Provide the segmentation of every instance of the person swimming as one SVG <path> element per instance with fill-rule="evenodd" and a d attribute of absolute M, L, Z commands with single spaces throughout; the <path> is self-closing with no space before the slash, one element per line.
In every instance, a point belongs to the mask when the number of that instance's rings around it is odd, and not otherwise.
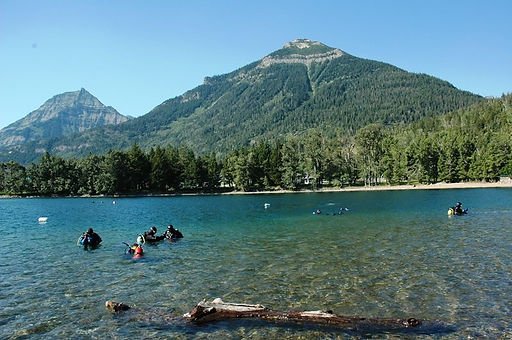
<path fill-rule="evenodd" d="M 84 232 L 80 239 L 79 243 L 85 247 L 97 247 L 102 242 L 102 238 L 95 232 L 94 232 L 93 228 L 89 228 L 86 232 Z"/>
<path fill-rule="evenodd" d="M 455 205 L 455 206 L 449 208 L 448 213 L 450 215 L 463 215 L 468 213 L 468 209 L 463 209 L 462 204 L 461 202 L 457 202 Z"/>
<path fill-rule="evenodd" d="M 454 208 L 454 213 L 458 215 L 463 214 L 464 210 L 463 212 L 462 204 L 461 202 L 457 202 Z"/>
<path fill-rule="evenodd" d="M 171 224 L 167 226 L 167 229 L 165 233 L 164 234 L 165 237 L 170 240 L 174 240 L 179 239 L 184 237 L 182 233 Z"/>
<path fill-rule="evenodd" d="M 129 248 L 128 253 L 133 255 L 135 257 L 140 257 L 144 255 L 144 251 L 142 247 L 139 243 L 135 243 Z"/>
<path fill-rule="evenodd" d="M 165 238 L 165 234 L 158 236 L 156 235 L 157 231 L 157 228 L 154 226 L 152 226 L 148 231 L 144 232 L 143 237 L 144 242 L 150 242 L 148 243 L 160 241 L 164 239 Z"/>

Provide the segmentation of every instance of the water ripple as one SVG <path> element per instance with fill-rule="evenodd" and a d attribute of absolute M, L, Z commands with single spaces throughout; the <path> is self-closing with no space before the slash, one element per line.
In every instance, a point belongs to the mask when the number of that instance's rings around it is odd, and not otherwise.
<path fill-rule="evenodd" d="M 371 317 L 414 317 L 433 321 L 422 333 L 425 338 L 441 336 L 445 333 L 454 338 L 497 338 L 511 336 L 512 256 L 512 209 L 506 205 L 512 201 L 512 190 L 466 190 L 318 194 L 116 199 L 115 206 L 110 199 L 13 199 L 0 202 L 0 227 L 2 247 L 6 251 L 0 266 L 0 338 L 125 338 L 129 337 L 208 338 L 402 338 L 403 334 L 278 325 L 252 321 L 227 322 L 198 327 L 169 323 L 161 318 L 133 319 L 113 316 L 105 311 L 103 304 L 106 299 L 125 301 L 153 315 L 169 314 L 182 315 L 203 298 L 222 297 L 225 301 L 260 303 L 277 310 L 331 309 L 338 314 Z M 136 262 L 125 255 L 123 242 L 133 242 L 137 234 L 156 224 L 161 230 L 170 222 L 186 234 L 180 242 L 146 246 L 146 257 Z M 91 225 L 105 240 L 99 249 L 87 252 L 75 245 L 79 234 Z M 451 218 L 446 217 L 446 207 L 459 199 L 472 208 L 467 216 Z M 350 211 L 342 215 L 332 215 L 340 207 L 349 207 Z M 45 225 L 37 224 L 37 216 L 50 216 Z M 318 207 L 330 215 L 312 215 Z"/>

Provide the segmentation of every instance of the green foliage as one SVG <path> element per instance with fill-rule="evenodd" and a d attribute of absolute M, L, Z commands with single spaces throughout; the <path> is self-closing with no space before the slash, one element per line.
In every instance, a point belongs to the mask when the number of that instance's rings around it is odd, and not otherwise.
<path fill-rule="evenodd" d="M 384 153 L 383 142 L 385 135 L 384 127 L 379 124 L 371 124 L 359 130 L 355 137 L 356 150 L 358 159 L 361 165 L 361 174 L 366 184 L 375 185 L 378 181 L 382 172 L 381 163 L 381 159 L 383 159 Z"/>
<path fill-rule="evenodd" d="M 0 164 L 0 192 L 9 195 L 14 195 L 25 194 L 30 192 L 30 186 L 28 177 L 26 171 L 25 167 L 13 161 L 8 161 L 10 162 Z"/>
<path fill-rule="evenodd" d="M 354 185 L 361 182 L 367 185 L 374 185 L 384 182 L 391 184 L 473 181 L 497 181 L 502 175 L 512 175 L 512 112 L 509 95 L 499 99 L 488 100 L 486 105 L 479 104 L 467 110 L 460 110 L 445 116 L 424 119 L 416 123 L 397 127 L 371 124 L 357 131 L 354 136 L 345 134 L 340 130 L 332 137 L 319 129 L 308 130 L 301 134 L 287 134 L 279 142 L 267 141 L 234 150 L 220 160 L 213 154 L 198 156 L 188 147 L 155 147 L 146 152 L 138 145 L 134 143 L 128 151 L 112 150 L 102 156 L 91 154 L 83 158 L 67 159 L 47 153 L 38 161 L 27 168 L 15 162 L 0 163 L 0 192 L 11 195 L 80 195 L 187 192 L 220 191 L 225 187 L 243 191 L 271 190 L 278 188 L 296 190 L 304 188 L 317 189 L 324 185 L 335 186 Z"/>
<path fill-rule="evenodd" d="M 206 79 L 204 84 L 181 96 L 164 102 L 147 115 L 119 126 L 90 131 L 84 135 L 67 137 L 66 143 L 77 147 L 61 148 L 58 154 L 45 153 L 32 159 L 32 163 L 26 167 L 20 162 L 9 161 L 0 164 L 0 193 L 12 195 L 79 195 L 193 192 L 205 192 L 234 189 L 244 191 L 282 189 L 315 189 L 325 186 L 364 185 L 474 181 L 496 181 L 502 176 L 512 176 L 512 95 L 487 100 L 455 89 L 450 84 L 428 76 L 407 73 L 392 66 L 346 55 L 341 58 L 322 63 L 304 64 L 276 64 L 261 68 L 255 63 L 229 74 Z M 42 147 L 48 150 L 58 147 L 63 140 L 48 140 L 31 144 L 17 150 L 22 160 L 30 159 L 30 148 Z"/>
<path fill-rule="evenodd" d="M 0 160 L 16 160 L 22 164 L 37 161 L 41 155 L 33 152 L 37 149 L 49 150 L 53 154 L 65 157 L 85 157 L 90 154 L 104 154 L 110 150 L 127 150 L 135 143 L 145 150 L 164 145 L 185 146 L 198 154 L 226 155 L 233 151 L 262 141 L 278 143 L 288 134 L 303 133 L 312 129 L 320 129 L 326 137 L 332 138 L 339 132 L 349 135 L 370 124 L 381 124 L 387 127 L 419 121 L 427 117 L 435 117 L 485 100 L 479 96 L 458 90 L 448 83 L 427 75 L 410 73 L 385 63 L 363 59 L 346 54 L 328 61 L 308 63 L 288 62 L 274 63 L 263 67 L 258 61 L 227 74 L 206 78 L 203 84 L 177 97 L 167 100 L 145 115 L 116 126 L 110 126 L 55 140 L 44 140 L 21 146 L 11 154 L 0 152 Z M 328 52 L 334 50 L 322 44 L 303 49 L 294 45 L 272 53 L 271 57 L 285 57 L 291 54 L 302 54 L 305 58 L 312 54 Z M 463 129 L 479 129 L 484 122 L 489 123 L 486 116 L 474 117 L 446 118 L 445 124 L 455 124 L 450 119 L 462 119 Z M 426 125 L 433 124 L 432 120 L 421 123 Z"/>

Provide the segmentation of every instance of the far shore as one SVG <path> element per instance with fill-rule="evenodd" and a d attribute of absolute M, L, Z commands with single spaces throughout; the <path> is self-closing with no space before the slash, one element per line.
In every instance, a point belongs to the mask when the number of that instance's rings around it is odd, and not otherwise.
<path fill-rule="evenodd" d="M 402 190 L 431 190 L 454 189 L 503 188 L 512 188 L 512 180 L 507 180 L 495 182 L 472 182 L 446 183 L 442 182 L 433 184 L 384 185 L 372 186 L 352 186 L 340 188 L 326 187 L 315 190 L 280 190 L 258 191 L 246 192 L 238 191 L 203 193 L 179 193 L 157 194 L 145 194 L 97 195 L 69 196 L 50 196 L 53 197 L 74 197 L 91 198 L 112 197 L 116 198 L 131 197 L 161 197 L 182 196 L 205 195 L 249 195 L 272 194 L 316 193 L 339 192 L 385 191 Z M 16 198 L 20 197 L 31 198 L 41 196 L 18 196 L 0 195 L 0 198 Z"/>
<path fill-rule="evenodd" d="M 490 188 L 512 188 L 512 180 L 505 180 L 507 181 L 489 182 L 472 182 L 446 183 L 442 182 L 433 184 L 397 185 L 360 186 L 354 186 L 339 188 L 323 188 L 315 190 L 302 190 L 298 191 L 286 190 L 264 191 L 250 192 L 243 192 L 237 191 L 222 193 L 225 195 L 250 194 L 269 194 L 292 193 L 304 193 L 311 192 L 315 193 L 330 192 L 347 192 L 370 191 L 380 191 L 403 190 L 429 190 L 452 189 Z"/>

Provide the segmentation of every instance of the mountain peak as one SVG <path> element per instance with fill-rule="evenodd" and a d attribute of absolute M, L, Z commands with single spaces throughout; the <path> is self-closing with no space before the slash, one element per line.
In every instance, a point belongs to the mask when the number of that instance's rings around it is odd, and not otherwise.
<path fill-rule="evenodd" d="M 285 44 L 281 49 L 274 52 L 262 59 L 259 67 L 267 67 L 273 64 L 280 63 L 302 63 L 308 66 L 314 62 L 318 63 L 341 57 L 346 53 L 338 49 L 332 48 L 320 42 L 307 39 L 296 39 Z"/>
<path fill-rule="evenodd" d="M 23 118 L 11 124 L 0 131 L 0 146 L 10 146 L 38 140 L 56 138 L 73 133 L 82 132 L 88 129 L 100 126 L 109 125 L 116 125 L 128 120 L 128 118 L 122 115 L 113 108 L 102 104 L 98 99 L 83 88 L 77 91 L 63 93 L 54 96 L 41 105 L 38 109 L 33 111 Z"/>
<path fill-rule="evenodd" d="M 320 42 L 311 40 L 309 39 L 296 39 L 294 40 L 289 42 L 284 45 L 283 48 L 288 48 L 305 49 L 309 49 L 317 47 L 324 48 L 330 50 L 334 49 L 332 48 L 331 48 Z"/>

